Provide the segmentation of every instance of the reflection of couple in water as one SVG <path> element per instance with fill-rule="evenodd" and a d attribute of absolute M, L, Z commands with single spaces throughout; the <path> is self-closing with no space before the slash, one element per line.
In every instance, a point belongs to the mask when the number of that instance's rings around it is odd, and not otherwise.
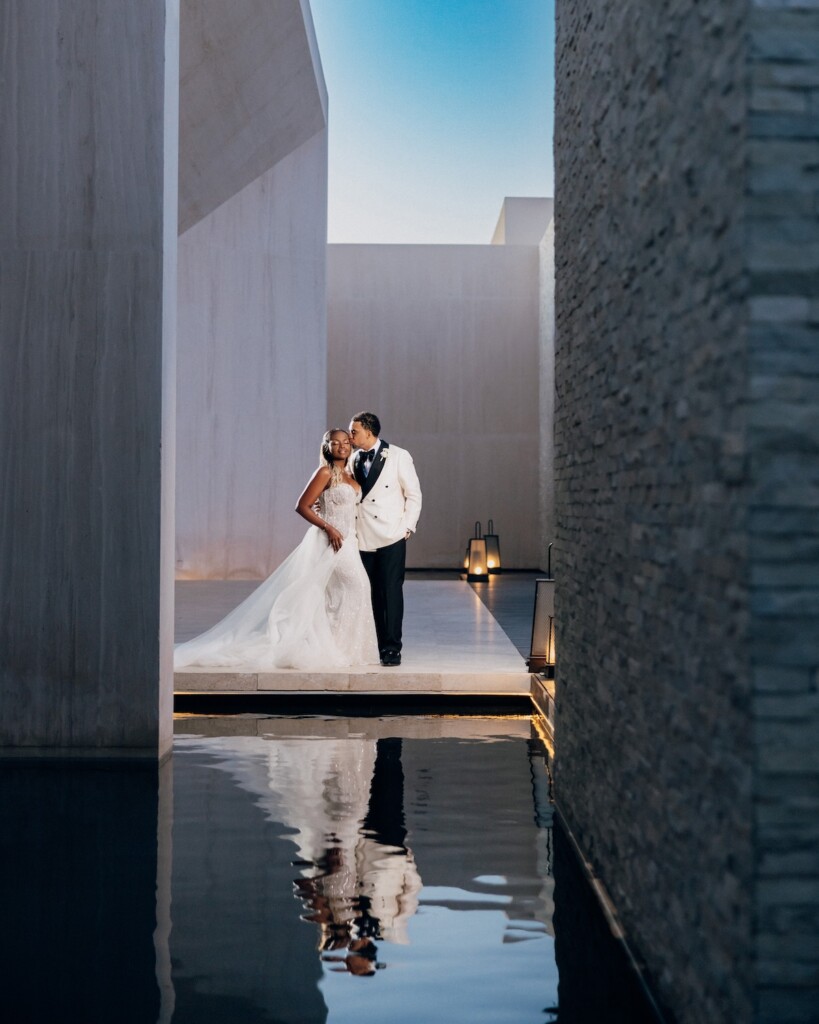
<path fill-rule="evenodd" d="M 403 809 L 403 775 L 400 739 L 383 739 L 376 742 L 352 739 L 329 742 L 329 756 L 324 766 L 326 773 L 312 824 L 294 837 L 302 857 L 295 863 L 303 870 L 294 883 L 295 893 L 304 902 L 304 920 L 319 924 L 319 948 L 323 961 L 336 965 L 329 969 L 366 977 L 385 965 L 378 963 L 376 940 L 407 944 L 407 922 L 417 909 L 417 895 L 422 885 L 411 852 L 405 844 L 406 832 Z"/>
<path fill-rule="evenodd" d="M 377 962 L 377 945 L 367 933 L 364 922 L 365 908 L 357 907 L 358 897 L 338 899 L 338 881 L 348 872 L 338 848 L 330 848 L 314 867 L 321 873 L 311 877 L 297 879 L 294 884 L 296 893 L 303 902 L 306 911 L 303 920 L 318 924 L 320 931 L 318 947 L 325 962 L 344 965 L 333 969 L 363 976 L 374 974 L 377 968 L 386 966 Z M 344 955 L 329 955 L 338 951 L 344 951 Z"/>

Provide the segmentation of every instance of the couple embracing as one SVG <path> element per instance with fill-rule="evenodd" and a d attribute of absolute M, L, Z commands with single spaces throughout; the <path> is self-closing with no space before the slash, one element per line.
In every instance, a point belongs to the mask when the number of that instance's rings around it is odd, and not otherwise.
<path fill-rule="evenodd" d="M 393 667 L 401 663 L 404 567 L 407 540 L 415 530 L 421 508 L 421 490 L 410 453 L 381 439 L 378 416 L 363 411 L 352 418 L 349 430 L 331 429 L 322 438 L 320 465 L 299 498 L 296 511 L 312 525 L 303 540 L 273 574 L 223 620 L 201 635 L 175 648 L 175 667 L 252 667 L 257 670 L 294 669 L 321 671 L 379 663 Z"/>

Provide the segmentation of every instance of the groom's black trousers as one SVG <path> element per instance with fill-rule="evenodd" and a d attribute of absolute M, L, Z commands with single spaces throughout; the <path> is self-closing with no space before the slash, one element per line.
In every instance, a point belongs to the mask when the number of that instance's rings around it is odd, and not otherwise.
<path fill-rule="evenodd" d="M 388 651 L 399 653 L 402 647 L 403 585 L 405 572 L 406 540 L 402 539 L 391 545 L 372 551 L 361 551 L 360 555 L 371 584 L 372 604 L 380 654 Z"/>

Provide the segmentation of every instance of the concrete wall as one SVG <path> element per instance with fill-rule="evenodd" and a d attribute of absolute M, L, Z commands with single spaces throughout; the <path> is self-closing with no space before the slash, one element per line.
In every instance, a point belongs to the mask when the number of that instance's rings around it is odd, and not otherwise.
<path fill-rule="evenodd" d="M 181 0 L 182 28 L 180 52 L 180 115 L 179 228 L 180 234 L 258 178 L 326 126 L 327 98 L 308 0 L 196 0 Z"/>
<path fill-rule="evenodd" d="M 169 749 L 171 718 L 173 431 L 178 55 L 178 8 L 172 0 L 74 2 L 9 0 L 1 12 L 3 75 L 0 84 L 0 374 L 0 595 L 0 746 L 17 754 L 161 755 Z"/>
<path fill-rule="evenodd" d="M 505 197 L 491 242 L 494 245 L 539 245 L 553 216 L 554 200 L 549 197 Z"/>
<path fill-rule="evenodd" d="M 304 521 L 293 512 L 296 500 L 318 462 L 319 441 L 325 429 L 326 371 L 325 253 L 326 249 L 326 131 L 322 131 L 179 238 L 179 352 L 177 514 L 177 575 L 181 578 L 262 578 L 268 575 L 297 543 L 305 531 Z"/>
<path fill-rule="evenodd" d="M 177 520 L 176 575 L 185 578 L 267 577 L 304 533 L 304 522 L 293 513 L 294 502 L 317 464 L 326 408 L 326 323 L 325 300 L 327 161 L 326 96 L 308 6 L 296 0 L 241 0 L 229 8 L 217 0 L 185 0 L 182 39 L 180 222 L 179 265 L 179 350 Z"/>
<path fill-rule="evenodd" d="M 710 0 L 659 5 L 568 0 L 558 5 L 556 145 L 556 460 L 558 619 L 557 794 L 562 813 L 603 881 L 661 996 L 681 1022 L 814 1021 L 819 998 L 817 946 L 817 643 L 817 350 L 816 290 L 819 229 L 815 209 L 819 14 L 814 4 Z"/>
<path fill-rule="evenodd" d="M 539 463 L 538 249 L 534 246 L 440 246 L 330 245 L 328 251 L 328 423 L 346 424 L 352 414 L 366 407 L 381 417 L 384 437 L 412 451 L 425 499 L 419 528 L 408 549 L 409 566 L 454 568 L 462 564 L 463 552 L 476 520 L 492 518 L 500 537 L 504 564 L 510 567 L 536 567 L 539 557 Z"/>

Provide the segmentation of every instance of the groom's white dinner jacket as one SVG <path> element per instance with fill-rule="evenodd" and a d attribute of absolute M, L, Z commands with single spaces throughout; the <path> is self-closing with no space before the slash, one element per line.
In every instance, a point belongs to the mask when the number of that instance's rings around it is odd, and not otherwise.
<path fill-rule="evenodd" d="M 356 533 L 360 550 L 371 551 L 388 546 L 404 538 L 407 531 L 415 532 L 422 505 L 420 485 L 411 455 L 404 449 L 381 440 L 368 474 L 364 475 L 362 464 L 363 450 L 356 451 L 350 461 L 351 471 L 362 487 L 362 498 L 357 509 Z"/>

